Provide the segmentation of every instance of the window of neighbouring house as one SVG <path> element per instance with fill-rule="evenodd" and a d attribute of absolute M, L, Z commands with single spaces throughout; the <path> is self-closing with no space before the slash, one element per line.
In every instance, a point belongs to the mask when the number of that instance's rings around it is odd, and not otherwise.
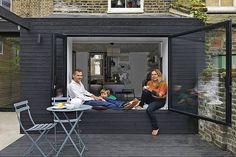
<path fill-rule="evenodd" d="M 11 0 L 0 0 L 0 5 L 6 9 L 9 10 L 11 10 L 11 6 L 12 2 Z"/>
<path fill-rule="evenodd" d="M 208 12 L 232 12 L 232 11 L 236 12 L 236 0 L 206 0 L 206 5 L 208 9 Z"/>
<path fill-rule="evenodd" d="M 226 69 L 226 55 L 217 55 L 216 57 L 215 55 L 213 62 L 214 62 L 214 66 L 220 69 Z M 236 69 L 236 54 L 232 54 L 232 61 L 231 59 L 232 65 L 232 69 Z"/>
<path fill-rule="evenodd" d="M 108 0 L 108 13 L 141 13 L 143 12 L 143 8 L 144 0 Z"/>

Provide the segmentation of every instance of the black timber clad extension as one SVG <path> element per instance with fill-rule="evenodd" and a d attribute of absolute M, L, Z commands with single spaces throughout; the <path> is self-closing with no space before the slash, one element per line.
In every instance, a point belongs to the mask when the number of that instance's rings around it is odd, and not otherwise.
<path fill-rule="evenodd" d="M 20 55 L 21 59 L 20 65 L 21 69 L 21 91 L 22 99 L 27 99 L 29 100 L 32 113 L 37 122 L 44 121 L 49 121 L 53 119 L 45 109 L 50 106 L 51 96 L 52 64 L 52 41 L 53 33 L 78 35 L 88 34 L 91 36 L 102 35 L 102 34 L 111 36 L 115 34 L 117 35 L 121 34 L 124 36 L 128 34 L 152 35 L 156 34 L 160 36 L 168 36 L 168 35 L 196 28 L 202 26 L 202 22 L 191 18 L 39 18 L 35 19 L 31 19 L 31 31 L 23 30 L 21 32 L 21 51 Z M 41 37 L 40 43 L 37 41 L 39 33 Z M 182 59 L 185 60 L 184 55 Z M 26 124 L 28 122 L 22 121 Z M 139 119 L 135 120 L 139 122 Z"/>
<path fill-rule="evenodd" d="M 0 35 L 4 35 L 5 34 L 9 35 L 14 34 L 12 35 L 16 34 L 20 35 L 20 31 L 18 29 L 16 25 L 6 21 L 0 21 Z"/>

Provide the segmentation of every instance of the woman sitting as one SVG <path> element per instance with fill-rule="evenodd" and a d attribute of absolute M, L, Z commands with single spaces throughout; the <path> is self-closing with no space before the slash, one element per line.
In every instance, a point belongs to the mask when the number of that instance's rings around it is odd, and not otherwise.
<path fill-rule="evenodd" d="M 145 103 L 149 105 L 148 106 L 146 110 L 146 112 L 150 120 L 152 127 L 152 135 L 158 135 L 159 131 L 159 128 L 155 113 L 153 112 L 161 108 L 165 105 L 166 101 L 167 87 L 167 83 L 163 80 L 161 72 L 157 69 L 153 69 L 151 72 L 151 80 L 147 82 L 147 86 L 144 86 L 143 89 L 142 93 L 141 100 L 138 107 L 142 108 L 143 107 Z"/>

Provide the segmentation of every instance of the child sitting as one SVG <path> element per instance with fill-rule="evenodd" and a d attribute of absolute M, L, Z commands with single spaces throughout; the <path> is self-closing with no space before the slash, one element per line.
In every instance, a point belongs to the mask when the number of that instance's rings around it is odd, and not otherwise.
<path fill-rule="evenodd" d="M 110 90 L 106 89 L 102 89 L 100 92 L 100 97 L 104 99 L 104 98 L 113 99 L 111 100 L 116 100 L 117 99 L 113 94 L 112 96 Z"/>
<path fill-rule="evenodd" d="M 105 101 L 115 104 L 119 107 L 124 107 L 124 109 L 128 110 L 133 108 L 134 106 L 138 105 L 139 101 L 137 98 L 136 100 L 136 98 L 129 102 L 125 103 L 124 101 L 120 101 L 116 99 L 116 97 L 110 94 L 110 90 L 106 89 L 102 89 L 100 92 L 100 99 L 101 97 L 103 101 Z"/>

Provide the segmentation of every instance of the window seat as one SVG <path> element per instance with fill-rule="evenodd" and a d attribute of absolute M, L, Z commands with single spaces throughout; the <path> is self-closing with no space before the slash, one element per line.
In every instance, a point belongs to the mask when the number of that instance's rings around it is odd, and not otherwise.
<path fill-rule="evenodd" d="M 82 120 L 80 124 L 80 132 L 87 134 L 145 134 L 151 132 L 151 125 L 145 110 L 127 110 L 129 111 L 121 110 L 115 110 L 110 109 L 101 111 L 95 110 L 90 110 L 84 113 Z M 197 134 L 198 130 L 198 120 L 188 116 L 176 113 L 166 110 L 159 110 L 154 113 L 156 113 L 160 128 L 160 133 L 173 134 L 177 133 L 180 134 Z"/>

